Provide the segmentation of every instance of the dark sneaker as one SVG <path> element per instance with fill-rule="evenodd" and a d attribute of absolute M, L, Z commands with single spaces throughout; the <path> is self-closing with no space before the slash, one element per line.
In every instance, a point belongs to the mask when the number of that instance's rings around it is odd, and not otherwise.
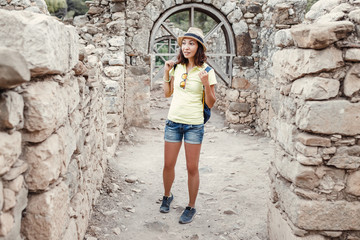
<path fill-rule="evenodd" d="M 170 205 L 174 197 L 173 198 L 173 194 L 172 193 L 170 197 L 164 196 L 163 197 L 162 203 L 160 208 L 160 212 L 163 213 L 168 213 L 170 210 Z"/>
<path fill-rule="evenodd" d="M 181 216 L 179 220 L 179 223 L 184 224 L 192 222 L 194 217 L 196 213 L 196 209 L 194 208 L 192 208 L 188 206 L 189 207 L 186 207 Z"/>

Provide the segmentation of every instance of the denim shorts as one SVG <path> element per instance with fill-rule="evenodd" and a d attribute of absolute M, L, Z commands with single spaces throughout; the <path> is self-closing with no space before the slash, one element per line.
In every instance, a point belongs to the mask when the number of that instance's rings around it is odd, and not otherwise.
<path fill-rule="evenodd" d="M 182 142 L 183 137 L 184 138 L 184 142 L 192 144 L 201 144 L 203 139 L 204 131 L 204 124 L 200 124 L 196 125 L 177 123 L 170 120 L 166 120 L 165 133 L 164 140 L 167 142 Z"/>

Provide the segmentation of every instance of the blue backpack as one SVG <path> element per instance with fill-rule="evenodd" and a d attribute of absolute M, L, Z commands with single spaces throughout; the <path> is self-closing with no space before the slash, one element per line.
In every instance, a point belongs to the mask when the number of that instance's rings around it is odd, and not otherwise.
<path fill-rule="evenodd" d="M 211 113 L 211 108 L 209 108 L 205 102 L 205 91 L 203 88 L 203 101 L 202 99 L 203 105 L 203 110 L 204 124 L 210 119 Z M 209 72 L 212 68 L 209 66 L 208 65 L 205 69 L 206 72 Z M 174 64 L 173 69 L 174 67 L 174 71 L 175 71 L 177 64 Z"/>

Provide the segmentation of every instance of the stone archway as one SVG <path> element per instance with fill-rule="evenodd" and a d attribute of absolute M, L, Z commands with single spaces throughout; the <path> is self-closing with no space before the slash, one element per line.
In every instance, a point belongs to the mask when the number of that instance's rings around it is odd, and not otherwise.
<path fill-rule="evenodd" d="M 236 54 L 236 49 L 233 31 L 231 26 L 224 15 L 216 9 L 206 4 L 190 3 L 177 6 L 163 13 L 154 24 L 151 33 L 149 45 L 149 53 L 151 56 L 151 82 L 161 78 L 163 66 L 159 67 L 156 64 L 156 59 L 160 57 L 163 62 L 167 59 L 176 57 L 178 47 L 176 43 L 176 37 L 184 32 L 180 29 L 175 27 L 173 28 L 169 19 L 172 16 L 179 13 L 188 11 L 188 27 L 195 26 L 195 16 L 197 13 L 204 14 L 214 21 L 214 23 L 211 29 L 205 33 L 205 41 L 209 42 L 210 48 L 214 46 L 214 51 L 207 52 L 208 60 L 208 64 L 213 67 L 219 78 L 223 80 L 226 85 L 231 85 L 233 59 Z M 167 46 L 167 52 L 163 53 L 159 52 L 159 47 L 157 44 L 161 42 L 160 48 L 161 47 Z M 224 43 L 224 46 L 216 47 L 216 45 L 220 45 Z M 215 42 L 215 37 L 220 40 Z"/>

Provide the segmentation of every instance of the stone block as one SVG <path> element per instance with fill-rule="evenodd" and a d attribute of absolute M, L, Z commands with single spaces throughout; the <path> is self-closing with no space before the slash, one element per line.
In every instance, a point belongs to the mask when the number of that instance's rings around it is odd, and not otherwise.
<path fill-rule="evenodd" d="M 9 181 L 13 180 L 19 176 L 23 173 L 28 169 L 28 164 L 22 160 L 18 159 L 12 167 L 2 178 L 7 181 Z"/>
<path fill-rule="evenodd" d="M 296 150 L 303 154 L 304 156 L 311 157 L 320 157 L 318 153 L 318 148 L 316 147 L 307 146 L 302 144 L 303 143 L 297 142 L 296 141 L 295 146 Z"/>
<path fill-rule="evenodd" d="M 26 11 L 12 11 L 0 10 L 0 17 L 1 27 L 0 37 L 3 46 L 13 49 L 21 54 L 24 58 L 30 71 L 32 76 L 51 74 L 62 74 L 67 72 L 73 68 L 78 61 L 79 52 L 78 47 L 78 35 L 74 27 L 64 24 L 52 17 L 44 14 L 39 14 Z"/>
<path fill-rule="evenodd" d="M 325 166 L 321 166 L 316 169 L 316 174 L 319 178 L 320 179 L 318 189 L 317 188 L 318 191 L 323 193 L 330 194 L 334 192 L 337 194 L 342 190 L 345 188 L 345 170 L 338 169 L 330 167 Z"/>
<path fill-rule="evenodd" d="M 4 132 L 0 132 L 0 176 L 9 171 L 13 164 L 16 162 L 20 155 L 22 150 L 21 149 L 21 135 L 19 132 L 15 132 L 12 134 L 8 134 Z"/>
<path fill-rule="evenodd" d="M 67 187 L 65 183 L 61 182 L 61 183 L 53 188 L 46 192 L 30 195 L 25 217 L 23 218 L 22 231 L 23 235 L 29 240 L 33 239 L 40 240 L 56 239 L 60 239 L 67 225 L 69 218 L 67 211 L 68 211 L 69 205 L 68 191 Z"/>
<path fill-rule="evenodd" d="M 230 102 L 229 109 L 230 111 L 235 112 L 245 113 L 248 114 L 250 109 L 250 107 L 248 103 L 244 103 L 232 102 L 231 104 Z"/>
<path fill-rule="evenodd" d="M 344 59 L 347 61 L 360 62 L 360 49 L 358 48 L 350 48 L 345 51 L 345 54 Z M 360 10 L 359 13 L 360 15 Z"/>
<path fill-rule="evenodd" d="M 320 157 L 305 156 L 305 155 L 298 153 L 296 156 L 296 160 L 303 165 L 310 166 L 314 166 L 321 165 L 323 163 L 323 159 Z"/>
<path fill-rule="evenodd" d="M 17 193 L 22 189 L 24 182 L 24 177 L 23 175 L 19 175 L 18 177 L 13 180 L 8 182 L 7 187 Z M 1 202 L 0 204 L 0 210 L 1 208 Z M 0 188 L 1 190 L 1 186 Z"/>
<path fill-rule="evenodd" d="M 39 142 L 43 141 L 53 133 L 59 126 L 63 124 L 68 114 L 68 108 L 65 94 L 58 94 L 61 92 L 61 88 L 57 83 L 44 81 L 45 82 L 36 82 L 28 86 L 25 90 L 23 94 L 25 106 L 24 116 L 25 118 L 24 127 L 27 131 L 24 134 L 24 140 L 31 142 Z"/>
<path fill-rule="evenodd" d="M 8 48 L 0 47 L 0 88 L 6 89 L 15 87 L 25 82 L 30 81 L 30 72 L 28 68 L 27 64 L 23 56 L 18 52 Z"/>
<path fill-rule="evenodd" d="M 26 146 L 24 152 L 24 159 L 29 165 L 29 169 L 25 177 L 29 190 L 33 191 L 44 190 L 52 183 L 54 183 L 58 178 L 65 158 L 64 147 L 63 142 L 57 134 L 53 134 L 43 142 L 36 145 Z"/>
<path fill-rule="evenodd" d="M 23 99 L 21 95 L 13 91 L 6 91 L 0 95 L 0 128 L 7 128 L 11 129 L 14 128 L 21 129 L 23 126 L 24 120 L 23 111 L 24 107 L 24 103 Z"/>
<path fill-rule="evenodd" d="M 277 149 L 276 154 L 274 161 L 275 166 L 281 176 L 293 183 L 297 186 L 302 188 L 309 189 L 313 189 L 319 185 L 319 179 L 315 172 L 315 167 L 305 166 L 290 157 L 278 150 Z"/>
<path fill-rule="evenodd" d="M 294 81 L 291 87 L 291 93 L 297 96 L 306 100 L 324 100 L 332 98 L 338 95 L 339 91 L 340 83 L 338 80 L 318 77 L 305 77 Z"/>
<path fill-rule="evenodd" d="M 69 240 L 74 239 L 72 240 L 80 239 L 80 237 L 78 237 L 78 234 L 76 224 L 74 219 L 72 218 L 69 223 L 65 232 L 62 238 L 62 240 Z"/>
<path fill-rule="evenodd" d="M 349 17 L 350 19 L 358 24 L 360 24 L 360 9 L 354 9 L 349 13 Z"/>
<path fill-rule="evenodd" d="M 234 113 L 228 110 L 227 110 L 225 114 L 226 121 L 232 124 L 236 124 L 239 123 L 240 119 L 238 115 L 239 114 L 234 114 Z"/>
<path fill-rule="evenodd" d="M 329 71 L 340 67 L 344 65 L 344 63 L 342 55 L 342 51 L 337 49 L 333 47 L 330 47 L 323 50 L 303 49 L 285 49 L 275 52 L 272 58 L 273 64 L 273 72 L 276 79 L 281 82 L 287 82 L 304 76 L 308 74 L 316 73 L 324 71 Z"/>
<path fill-rule="evenodd" d="M 346 37 L 350 32 L 354 31 L 354 24 L 349 21 L 339 21 L 335 22 L 319 23 L 307 24 L 303 24 L 297 25 L 291 28 L 291 33 L 293 37 L 295 43 L 298 47 L 303 48 L 322 49 L 327 47 L 331 44 L 341 39 Z"/>
<path fill-rule="evenodd" d="M 226 89 L 226 95 L 225 99 L 229 101 L 233 102 L 237 101 L 240 95 L 239 91 L 237 90 L 232 89 L 228 89 L 227 91 Z"/>
<path fill-rule="evenodd" d="M 290 29 L 283 29 L 276 32 L 274 41 L 275 45 L 282 48 L 289 47 L 294 45 L 294 41 L 290 31 Z"/>
<path fill-rule="evenodd" d="M 328 138 L 323 137 L 306 133 L 299 133 L 296 137 L 296 139 L 306 146 L 312 146 L 327 147 L 331 147 L 331 140 Z"/>
<path fill-rule="evenodd" d="M 2 210 L 4 203 L 4 199 L 3 184 L 1 180 L 0 183 L 0 209 Z"/>
<path fill-rule="evenodd" d="M 301 199 L 296 195 L 281 181 L 277 181 L 275 186 L 277 193 L 279 196 L 281 208 L 287 213 L 287 215 L 294 225 L 299 228 L 310 231 L 319 231 L 323 230 L 332 231 L 360 230 L 360 204 L 358 201 L 350 202 L 342 200 L 334 201 L 321 201 Z"/>
<path fill-rule="evenodd" d="M 357 171 L 350 173 L 347 179 L 346 186 L 345 192 L 346 190 L 346 192 L 355 196 L 360 196 L 360 171 Z"/>
<path fill-rule="evenodd" d="M 231 87 L 235 89 L 243 89 L 245 90 L 250 88 L 251 87 L 251 83 L 246 79 L 244 78 L 240 78 L 237 77 L 233 78 L 231 85 L 232 83 L 232 86 Z"/>
<path fill-rule="evenodd" d="M 13 215 L 9 212 L 2 212 L 4 213 L 0 214 L 0 236 L 4 236 L 8 235 L 9 232 L 13 229 L 14 225 L 14 219 Z"/>
<path fill-rule="evenodd" d="M 351 103 L 345 100 L 332 100 L 334 101 L 319 102 L 311 101 L 307 102 L 297 111 L 296 116 L 296 123 L 299 128 L 303 130 L 316 133 L 329 134 L 341 134 L 353 136 L 359 134 L 360 134 L 360 103 Z"/>
<path fill-rule="evenodd" d="M 269 203 L 268 206 L 268 223 L 269 240 L 325 240 L 325 237 L 320 235 L 308 235 L 304 237 L 300 237 L 295 235 L 290 225 L 291 224 L 289 219 L 286 219 L 287 217 L 281 214 L 281 210 L 277 208 L 276 208 L 274 204 Z"/>
<path fill-rule="evenodd" d="M 353 65 L 348 72 L 345 78 L 344 83 L 344 93 L 345 95 L 350 97 L 355 93 L 357 92 L 358 93 L 360 89 L 360 63 Z"/>
<path fill-rule="evenodd" d="M 251 56 L 252 54 L 253 49 L 252 48 L 252 44 L 250 35 L 247 32 L 240 35 L 237 35 L 236 37 L 237 55 L 240 56 Z"/>
<path fill-rule="evenodd" d="M 275 126 L 275 135 L 274 137 L 279 143 L 287 152 L 291 154 L 295 153 L 294 144 L 294 140 L 296 133 L 296 127 L 292 124 L 279 120 L 274 120 Z"/>
<path fill-rule="evenodd" d="M 5 212 L 9 210 L 15 206 L 16 204 L 16 197 L 15 192 L 10 189 L 6 188 L 3 189 L 4 195 L 4 205 L 2 211 Z"/>

